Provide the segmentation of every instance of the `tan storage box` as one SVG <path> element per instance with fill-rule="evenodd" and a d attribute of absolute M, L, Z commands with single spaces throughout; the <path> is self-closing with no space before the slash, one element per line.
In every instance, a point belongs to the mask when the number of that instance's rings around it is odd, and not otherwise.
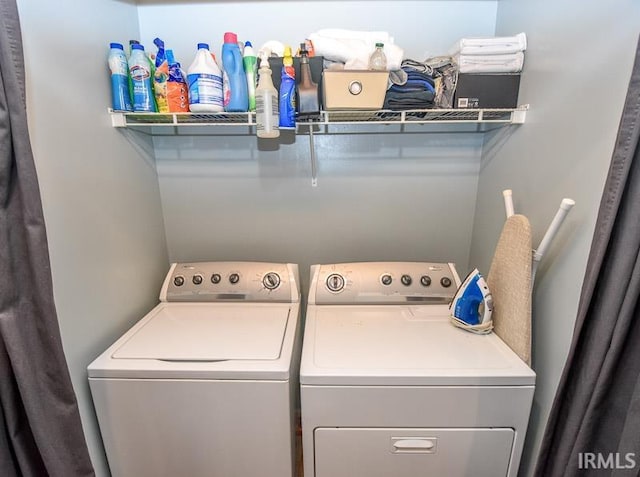
<path fill-rule="evenodd" d="M 335 71 L 325 71 L 323 73 L 323 102 L 325 110 L 375 110 L 382 109 L 388 82 L 388 72 L 384 71 L 351 70 Z"/>

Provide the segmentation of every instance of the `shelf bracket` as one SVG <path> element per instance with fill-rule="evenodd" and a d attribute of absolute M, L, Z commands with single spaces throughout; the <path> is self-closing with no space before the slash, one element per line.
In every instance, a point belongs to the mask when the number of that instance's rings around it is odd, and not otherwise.
<path fill-rule="evenodd" d="M 111 117 L 112 127 L 116 128 L 120 128 L 128 126 L 127 125 L 126 118 L 124 113 L 120 113 L 111 111 Z"/>
<path fill-rule="evenodd" d="M 523 124 L 525 123 L 526 113 L 530 105 L 526 104 L 517 109 L 515 109 L 512 113 L 512 124 Z"/>
<path fill-rule="evenodd" d="M 310 156 L 311 162 L 312 184 L 313 188 L 317 186 L 317 168 L 315 147 L 314 142 L 313 127 L 312 123 L 308 125 L 309 135 Z"/>

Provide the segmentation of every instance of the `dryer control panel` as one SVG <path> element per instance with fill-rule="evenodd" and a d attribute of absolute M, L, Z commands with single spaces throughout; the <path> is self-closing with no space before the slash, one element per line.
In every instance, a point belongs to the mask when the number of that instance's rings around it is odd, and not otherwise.
<path fill-rule="evenodd" d="M 315 265 L 311 267 L 311 284 L 309 296 L 309 304 L 384 304 L 417 303 L 421 302 L 439 304 L 450 303 L 460 283 L 454 264 L 450 263 L 416 262 L 356 262 L 350 263 Z"/>
<path fill-rule="evenodd" d="M 163 285 L 160 296 L 160 301 L 201 302 L 234 301 L 257 302 L 299 302 L 300 298 L 298 268 L 297 264 L 289 264 L 258 262 L 190 262 L 172 264 Z"/>

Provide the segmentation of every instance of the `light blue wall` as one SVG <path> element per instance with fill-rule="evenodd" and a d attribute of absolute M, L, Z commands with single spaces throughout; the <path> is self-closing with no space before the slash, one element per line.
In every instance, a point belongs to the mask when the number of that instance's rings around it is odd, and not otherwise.
<path fill-rule="evenodd" d="M 454 260 L 464 273 L 467 267 L 482 141 L 481 134 L 385 134 L 399 128 L 381 127 L 367 130 L 378 134 L 316 136 L 319 187 L 311 188 L 308 137 L 284 137 L 278 142 L 258 142 L 254 136 L 154 138 L 169 251 L 172 260 L 211 259 L 244 259 L 289 261 L 300 263 L 305 288 L 309 267 L 312 263 L 363 260 Z M 139 7 L 142 42 L 151 46 L 153 37 L 161 36 L 186 67 L 191 62 L 197 41 L 209 41 L 212 51 L 219 55 L 224 31 L 235 31 L 243 41 L 250 38 L 257 50 L 265 41 L 274 39 L 296 45 L 314 31 L 326 27 L 389 31 L 410 58 L 422 60 L 431 55 L 443 54 L 463 35 L 493 35 L 497 3 L 436 1 L 361 2 L 309 1 L 305 2 L 241 2 L 231 2 L 146 5 Z M 184 23 L 189 29 L 174 28 Z"/>
<path fill-rule="evenodd" d="M 563 197 L 572 197 L 577 203 L 541 265 L 537 278 L 533 306 L 533 364 L 538 376 L 531 423 L 521 474 L 531 475 L 540 441 L 571 339 L 580 291 L 603 186 L 609 166 L 640 29 L 640 3 L 630 0 L 614 0 L 606 2 L 587 2 L 575 0 L 546 0 L 535 2 L 520 0 L 501 0 L 498 9 L 497 34 L 510 34 L 520 31 L 527 31 L 529 42 L 520 92 L 520 102 L 532 104 L 526 124 L 505 141 L 498 136 L 488 139 L 483 156 L 470 261 L 486 270 L 504 220 L 501 190 L 513 188 L 516 211 L 529 216 L 534 232 L 534 245 L 538 244 Z"/>
<path fill-rule="evenodd" d="M 407 56 L 420 60 L 446 52 L 456 40 L 465 35 L 494 35 L 497 1 L 418 1 L 414 0 L 382 1 L 330 1 L 318 0 L 296 1 L 210 1 L 182 2 L 178 0 L 153 0 L 142 3 L 139 8 L 141 42 L 154 51 L 152 40 L 158 36 L 164 40 L 168 48 L 173 48 L 177 58 L 186 69 L 194 58 L 197 42 L 208 42 L 212 50 L 219 58 L 224 32 L 228 31 L 235 32 L 242 41 L 250 40 L 256 48 L 269 40 L 277 40 L 296 47 L 311 33 L 323 28 L 343 28 L 355 30 L 381 30 L 389 32 L 395 38 L 395 43 L 405 49 Z"/>
<path fill-rule="evenodd" d="M 28 111 L 31 138 L 39 179 L 49 243 L 55 298 L 63 343 L 90 451 L 98 476 L 108 476 L 108 471 L 87 382 L 86 366 L 156 302 L 162 279 L 168 268 L 168 261 L 155 163 L 144 150 L 145 140 L 132 145 L 121 132 L 110 127 L 107 107 L 110 101 L 106 52 L 110 41 L 126 41 L 139 35 L 135 6 L 109 0 L 75 1 L 19 0 L 26 66 Z M 147 151 L 151 151 L 150 142 L 146 140 Z"/>

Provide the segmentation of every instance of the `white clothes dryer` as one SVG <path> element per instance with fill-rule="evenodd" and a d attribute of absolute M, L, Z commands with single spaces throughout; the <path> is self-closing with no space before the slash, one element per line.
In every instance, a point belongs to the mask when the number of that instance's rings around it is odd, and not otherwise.
<path fill-rule="evenodd" d="M 298 388 L 300 333 L 299 315 L 300 297 L 297 265 L 248 262 L 200 262 L 173 264 L 163 284 L 159 304 L 111 346 L 88 367 L 89 382 L 112 477 L 235 477 L 292 476 L 294 472 L 295 422 L 293 416 Z"/>
<path fill-rule="evenodd" d="M 305 325 L 300 374 L 304 467 L 304 477 L 412 477 L 416 476 L 479 477 L 517 476 L 534 390 L 535 374 L 496 334 L 477 335 L 455 327 L 450 323 L 448 306 L 460 282 L 454 266 L 446 263 L 376 262 L 313 266 Z"/>

